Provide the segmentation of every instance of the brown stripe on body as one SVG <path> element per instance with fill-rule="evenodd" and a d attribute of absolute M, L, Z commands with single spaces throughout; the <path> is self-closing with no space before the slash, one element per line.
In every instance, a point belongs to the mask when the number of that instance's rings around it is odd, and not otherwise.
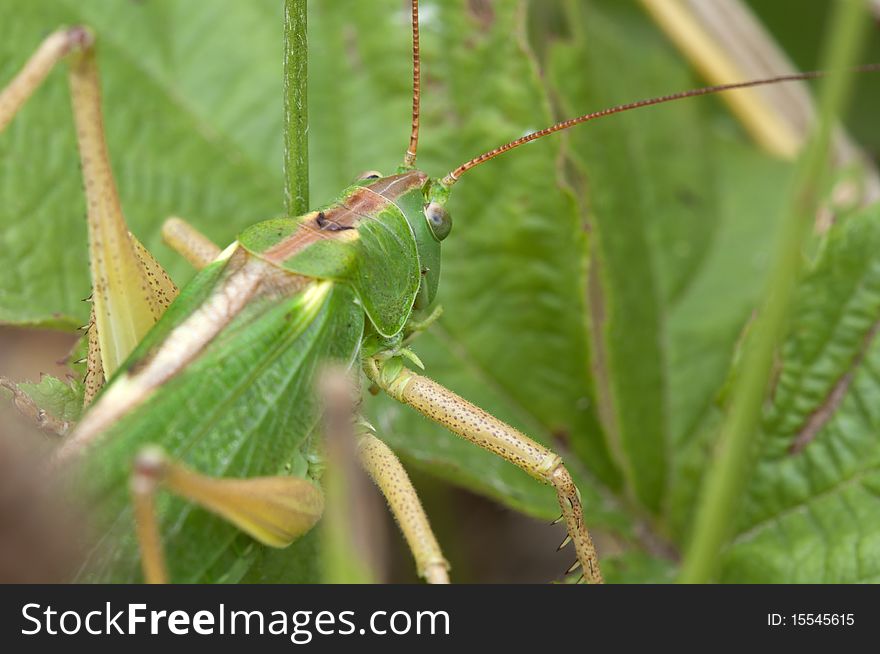
<path fill-rule="evenodd" d="M 382 178 L 371 184 L 357 188 L 339 202 L 324 210 L 306 214 L 295 232 L 262 253 L 261 257 L 272 263 L 281 264 L 311 244 L 323 239 L 350 238 L 346 233 L 356 229 L 361 220 L 372 218 L 397 200 L 402 195 L 423 185 L 427 180 L 427 176 L 420 171 L 413 171 Z"/>
<path fill-rule="evenodd" d="M 421 171 L 413 170 L 412 171 L 382 178 L 370 185 L 364 187 L 380 195 L 395 203 L 400 196 L 413 189 L 423 186 L 428 179 L 427 175 Z"/>

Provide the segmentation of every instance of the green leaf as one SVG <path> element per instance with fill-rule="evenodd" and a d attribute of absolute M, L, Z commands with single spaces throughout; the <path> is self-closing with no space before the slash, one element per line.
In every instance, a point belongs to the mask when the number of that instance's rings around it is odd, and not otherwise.
<path fill-rule="evenodd" d="M 880 207 L 876 205 L 832 231 L 818 261 L 800 286 L 790 333 L 780 353 L 781 365 L 770 404 L 765 411 L 763 447 L 755 467 L 744 509 L 736 522 L 738 535 L 726 555 L 722 580 L 839 583 L 871 582 L 880 579 L 880 449 L 876 436 L 880 422 L 880 345 L 877 341 L 880 308 Z"/>
<path fill-rule="evenodd" d="M 675 578 L 676 570 L 674 566 L 667 558 L 656 556 L 651 556 L 637 550 L 633 550 L 619 555 L 605 558 L 602 563 L 603 574 L 607 583 L 621 584 L 630 583 L 672 583 Z"/>
<path fill-rule="evenodd" d="M 705 264 L 687 291 L 670 310 L 667 325 L 669 337 L 668 378 L 673 440 L 670 496 L 667 509 L 667 528 L 678 537 L 682 537 L 690 520 L 717 425 L 715 406 L 727 378 L 743 328 L 751 318 L 766 270 L 772 239 L 767 237 L 769 217 L 780 215 L 783 198 L 779 190 L 785 183 L 786 166 L 757 153 L 750 148 L 723 137 L 716 141 L 720 173 L 717 177 L 718 198 L 717 231 L 709 248 Z"/>
<path fill-rule="evenodd" d="M 603 426 L 615 457 L 625 472 L 630 490 L 646 508 L 657 515 L 679 510 L 678 485 L 682 482 L 679 455 L 724 377 L 735 341 L 750 310 L 764 270 L 768 241 L 768 216 L 775 216 L 779 199 L 773 188 L 785 182 L 786 168 L 745 146 L 715 102 L 693 100 L 607 118 L 570 133 L 577 182 L 585 202 L 584 217 L 595 237 L 590 267 L 589 318 L 593 342 L 593 368 Z M 698 86 L 699 82 L 655 30 L 631 7 L 608 3 L 568 4 L 568 23 L 572 36 L 551 48 L 549 68 L 567 115 Z M 687 487 L 687 501 L 692 501 L 695 488 Z"/>

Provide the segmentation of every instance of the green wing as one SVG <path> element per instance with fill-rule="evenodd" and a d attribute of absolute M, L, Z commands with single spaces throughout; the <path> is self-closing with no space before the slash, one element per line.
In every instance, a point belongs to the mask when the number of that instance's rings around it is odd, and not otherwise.
<path fill-rule="evenodd" d="M 327 283 L 321 302 L 304 304 L 302 292 L 286 298 L 261 298 L 249 304 L 184 370 L 152 394 L 147 401 L 115 424 L 88 453 L 80 479 L 97 532 L 103 535 L 90 552 L 80 580 L 129 583 L 140 579 L 140 563 L 128 490 L 128 479 L 134 455 L 147 443 L 158 443 L 171 455 L 199 471 L 217 476 L 242 477 L 277 474 L 306 476 L 319 412 L 312 385 L 315 372 L 327 359 L 351 363 L 356 355 L 363 330 L 363 313 L 356 304 L 351 288 Z M 237 581 L 260 568 L 266 549 L 222 520 L 164 492 L 158 500 L 161 530 L 171 578 L 176 582 Z M 205 299 L 222 275 L 222 262 L 203 270 L 184 291 L 130 359 L 134 365 Z M 312 547 L 300 541 L 288 548 L 294 561 L 297 547 Z M 288 569 L 296 579 L 298 570 Z"/>

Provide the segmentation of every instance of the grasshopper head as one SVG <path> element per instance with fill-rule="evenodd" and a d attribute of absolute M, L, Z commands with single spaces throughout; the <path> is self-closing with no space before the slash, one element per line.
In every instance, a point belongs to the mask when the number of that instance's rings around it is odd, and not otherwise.
<path fill-rule="evenodd" d="M 422 279 L 418 295 L 414 305 L 416 309 L 423 309 L 432 304 L 436 296 L 439 284 L 440 270 L 440 243 L 450 234 L 452 227 L 452 219 L 450 214 L 443 203 L 432 200 L 427 194 L 428 185 L 426 185 L 424 199 L 421 212 L 413 216 L 407 215 L 407 219 L 413 229 L 415 235 L 420 258 Z"/>

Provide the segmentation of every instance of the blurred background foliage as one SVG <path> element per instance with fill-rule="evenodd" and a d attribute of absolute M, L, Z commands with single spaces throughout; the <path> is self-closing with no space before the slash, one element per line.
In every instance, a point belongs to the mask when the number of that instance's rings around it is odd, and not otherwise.
<path fill-rule="evenodd" d="M 770 2 L 759 0 L 746 0 L 748 4 L 799 68 L 803 70 L 814 70 L 820 63 L 821 50 L 817 46 L 821 43 L 833 3 L 822 0 L 809 0 L 802 2 L 795 0 L 778 0 Z M 880 96 L 878 85 L 867 81 L 858 84 L 846 122 L 847 127 L 858 143 L 870 152 L 875 160 L 880 152 L 880 121 L 876 121 L 876 103 Z M 864 54 L 864 61 L 880 61 L 880 40 L 875 36 L 880 20 L 877 16 L 877 3 L 873 3 L 875 19 L 874 33 Z"/>
<path fill-rule="evenodd" d="M 431 376 L 562 453 L 579 484 L 611 581 L 656 581 L 673 579 L 724 403 L 737 345 L 761 288 L 791 167 L 756 147 L 716 97 L 617 116 L 531 145 L 470 172 L 455 189 L 450 206 L 456 227 L 445 243 L 441 295 L 445 316 L 415 346 Z M 129 225 L 180 284 L 192 273 L 158 238 L 162 218 L 180 214 L 224 245 L 243 227 L 282 211 L 281 1 L 89 0 L 0 1 L 0 23 L 11 36 L 0 42 L 0 80 L 9 79 L 43 36 L 57 25 L 85 22 L 98 32 L 109 146 Z M 720 576 L 725 581 L 869 581 L 880 575 L 880 461 L 873 338 L 880 307 L 875 292 L 877 211 L 843 212 L 816 245 L 779 372 L 781 391 L 768 400 L 764 442 L 744 506 Z M 422 0 L 423 134 L 419 166 L 437 176 L 478 153 L 563 117 L 704 84 L 635 2 L 612 0 Z M 68 332 L 87 319 L 84 209 L 64 75 L 54 74 L 0 140 L 0 321 L 21 327 L 49 327 Z M 380 397 L 368 402 L 368 417 L 409 467 L 458 581 L 545 581 L 559 577 L 573 555 L 554 551 L 563 534 L 546 523 L 557 515 L 553 493 L 513 468 Z M 363 170 L 393 171 L 402 159 L 409 128 L 410 63 L 407 1 L 311 0 L 309 19 L 311 205 L 323 204 Z M 830 0 L 749 2 L 799 68 L 816 67 Z M 3 329 L 0 372 L 21 380 L 41 373 L 66 374 L 58 362 L 73 343 L 65 334 Z M 374 527 L 362 546 L 378 580 L 414 581 L 411 560 L 391 521 L 375 502 L 363 502 Z M 880 151 L 880 83 L 864 75 L 845 125 L 872 158 Z M 817 413 L 824 417 L 805 449 L 788 450 Z M 880 61 L 876 30 L 865 60 Z"/>

